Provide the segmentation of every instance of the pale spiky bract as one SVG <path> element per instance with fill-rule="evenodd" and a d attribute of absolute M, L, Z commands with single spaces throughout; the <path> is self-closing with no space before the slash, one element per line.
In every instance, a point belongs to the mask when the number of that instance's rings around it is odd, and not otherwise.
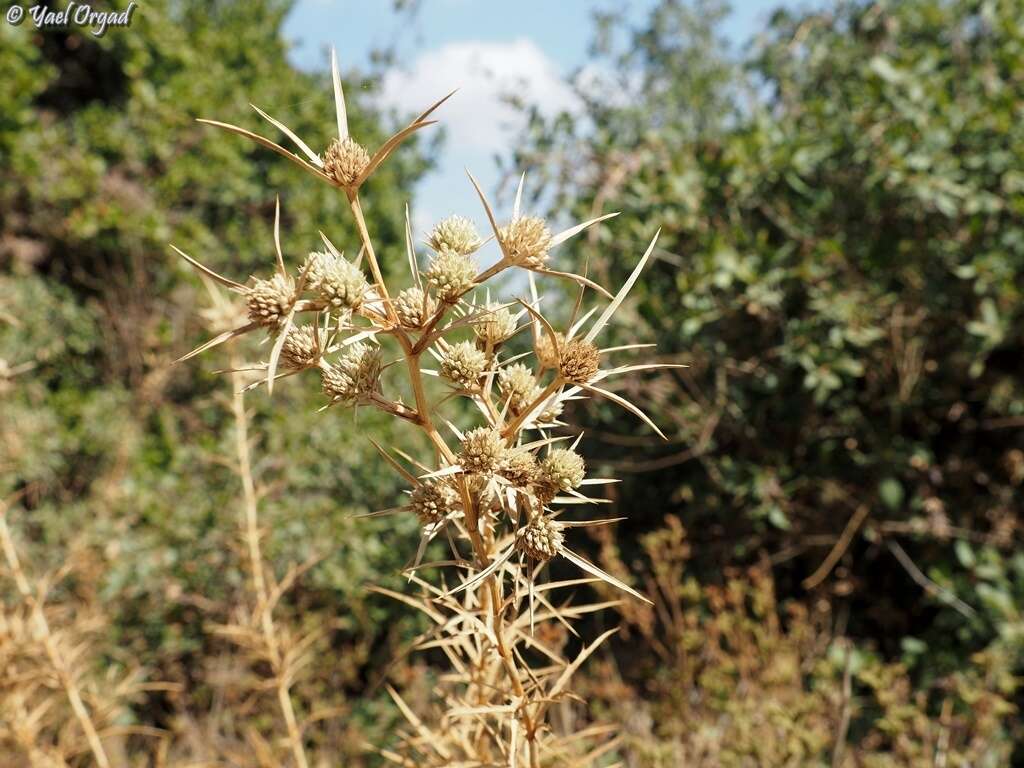
<path fill-rule="evenodd" d="M 274 380 L 316 369 L 330 405 L 378 408 L 424 434 L 429 450 L 418 458 L 377 446 L 411 487 L 405 505 L 379 512 L 413 514 L 421 525 L 420 547 L 407 575 L 422 590 L 419 598 L 405 596 L 436 624 L 422 644 L 444 649 L 454 668 L 440 682 L 446 704 L 473 711 L 472 717 L 441 712 L 435 717 L 409 717 L 413 727 L 386 756 L 391 763 L 437 768 L 455 765 L 594 765 L 608 749 L 589 747 L 573 733 L 557 734 L 546 720 L 549 708 L 569 695 L 568 678 L 608 632 L 572 661 L 560 658 L 560 648 L 539 658 L 531 634 L 535 623 L 558 622 L 565 625 L 601 606 L 575 606 L 535 588 L 547 562 L 560 556 L 592 576 L 643 600 L 631 587 L 570 551 L 565 533 L 575 526 L 611 522 L 604 520 L 559 521 L 561 502 L 590 503 L 581 486 L 613 481 L 587 479 L 584 458 L 550 432 L 568 401 L 597 395 L 612 400 L 657 429 L 636 405 L 594 383 L 640 367 L 625 364 L 603 369 L 595 337 L 611 319 L 653 251 L 653 241 L 625 285 L 586 332 L 575 314 L 561 331 L 540 314 L 540 295 L 517 308 L 490 300 L 491 281 L 512 266 L 573 281 L 608 297 L 610 293 L 583 276 L 546 270 L 550 249 L 613 214 L 603 215 L 553 236 L 543 218 L 520 215 L 521 186 L 510 222 L 500 229 L 488 202 L 472 177 L 500 251 L 496 262 L 478 274 L 472 255 L 484 244 L 469 219 L 456 215 L 437 223 L 426 240 L 433 253 L 422 275 L 408 225 L 405 249 L 412 280 L 404 286 L 388 286 L 363 214 L 359 188 L 404 137 L 423 127 L 436 104 L 385 143 L 372 158 L 349 134 L 339 72 L 333 67 L 338 132 L 321 159 L 285 128 L 309 161 L 260 136 L 260 142 L 345 194 L 358 234 L 359 264 L 347 261 L 323 235 L 328 251 L 312 251 L 298 270 L 290 272 L 280 248 L 279 218 L 275 220 L 276 270 L 246 286 L 219 275 L 178 251 L 205 276 L 244 296 L 247 318 L 241 321 L 224 311 L 215 337 L 185 358 L 255 330 L 269 331 L 269 363 L 251 369 L 232 366 L 234 378 L 258 369 L 269 390 Z M 300 725 L 288 702 L 288 679 L 282 670 L 277 683 L 295 765 L 305 766 L 302 733 L 313 724 Z M 511 354 L 519 318 L 529 314 L 534 356 Z M 430 542 L 451 550 L 440 561 L 422 562 Z M 443 567 L 443 578 L 428 582 L 418 571 Z M 465 296 L 481 285 L 487 298 L 482 306 Z M 384 379 L 384 351 L 399 364 Z M 474 407 L 462 410 L 445 404 L 466 397 Z M 441 434 L 444 422 L 459 439 L 455 446 Z M 445 386 L 432 387 L 425 375 L 437 373 Z M 438 360 L 437 372 L 422 367 L 429 357 Z M 249 138 L 252 132 L 212 122 Z M 258 528 L 252 523 L 249 540 L 258 544 Z M 264 573 L 254 557 L 254 577 Z"/>

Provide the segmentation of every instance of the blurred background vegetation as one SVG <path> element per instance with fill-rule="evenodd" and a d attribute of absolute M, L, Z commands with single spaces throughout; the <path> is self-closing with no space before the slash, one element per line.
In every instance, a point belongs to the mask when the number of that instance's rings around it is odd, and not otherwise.
<path fill-rule="evenodd" d="M 654 608 L 623 605 L 621 638 L 591 662 L 583 688 L 589 707 L 566 705 L 557 712 L 556 728 L 597 720 L 622 722 L 626 740 L 616 757 L 631 765 L 999 766 L 1024 763 L 1019 677 L 1024 669 L 1024 303 L 1024 10 L 1018 0 L 914 0 L 825 4 L 820 10 L 778 12 L 748 50 L 731 57 L 719 38 L 722 4 L 663 0 L 639 26 L 611 13 L 595 18 L 594 77 L 576 82 L 585 113 L 549 119 L 537 112 L 504 164 L 510 173 L 529 170 L 553 216 L 624 213 L 576 245 L 571 256 L 608 286 L 624 280 L 656 226 L 663 228 L 656 261 L 634 291 L 618 326 L 689 370 L 619 384 L 648 406 L 671 440 L 658 442 L 614 409 L 590 404 L 567 415 L 590 435 L 588 461 L 624 477 L 612 500 L 627 522 L 591 541 L 591 555 L 658 599 Z M 0 187 L 0 494 L 19 494 L 8 513 L 28 572 L 49 578 L 47 600 L 82 646 L 81 676 L 107 695 L 104 714 L 126 764 L 181 760 L 251 766 L 280 736 L 272 700 L 258 685 L 263 669 L 212 629 L 228 621 L 246 590 L 237 530 L 240 484 L 227 462 L 234 437 L 221 360 L 170 366 L 206 334 L 196 310 L 207 304 L 202 286 L 166 249 L 169 241 L 237 280 L 270 263 L 274 195 L 282 195 L 286 253 L 301 259 L 323 229 L 336 244 L 355 242 L 337 195 L 250 143 L 213 136 L 193 118 L 244 115 L 256 82 L 261 104 L 316 147 L 325 145 L 333 126 L 329 84 L 290 66 L 281 29 L 288 3 L 153 1 L 124 34 L 0 27 Z M 296 697 L 323 765 L 377 765 L 361 743 L 385 744 L 398 714 L 376 685 L 387 677 L 416 702 L 438 670 L 429 656 L 392 663 L 419 625 L 402 606 L 367 592 L 368 584 L 401 585 L 396 573 L 416 544 L 416 520 L 353 520 L 353 514 L 394 505 L 399 488 L 362 432 L 398 429 L 369 412 L 317 414 L 321 398 L 310 383 L 282 388 L 272 409 L 261 392 L 250 397 L 268 555 L 278 573 L 315 560 L 281 602 L 282 622 L 317 630 L 316 661 L 297 682 Z M 406 193 L 430 166 L 431 144 L 421 138 L 389 160 L 366 188 L 371 229 L 400 264 Z M 22 765 L 15 686 L 0 670 L 0 752 Z M 395 121 L 372 108 L 372 90 L 350 94 L 352 129 L 372 146 Z M 15 588 L 0 570 L 0 662 L 18 642 Z M 39 739 L 70 739 L 57 724 L 39 728 Z"/>

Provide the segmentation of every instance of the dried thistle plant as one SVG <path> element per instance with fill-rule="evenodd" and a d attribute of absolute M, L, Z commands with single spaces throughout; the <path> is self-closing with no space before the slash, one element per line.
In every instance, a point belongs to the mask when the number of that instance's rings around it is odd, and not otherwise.
<path fill-rule="evenodd" d="M 610 603 L 576 605 L 555 601 L 554 592 L 600 579 L 639 600 L 647 599 L 570 548 L 573 528 L 613 524 L 611 519 L 569 520 L 562 516 L 564 506 L 597 504 L 585 489 L 616 481 L 610 478 L 588 478 L 576 437 L 555 433 L 566 401 L 598 395 L 624 407 L 661 434 L 639 407 L 601 385 L 612 376 L 670 366 L 655 363 L 607 364 L 615 354 L 649 345 L 600 348 L 597 341 L 651 256 L 658 234 L 615 296 L 583 275 L 551 268 L 554 248 L 614 214 L 607 214 L 553 234 L 543 219 L 521 213 L 524 178 L 520 182 L 510 219 L 502 226 L 471 174 L 501 256 L 484 270 L 473 259 L 484 242 L 469 220 L 456 215 L 439 223 L 425 240 L 432 253 L 427 268 L 421 273 L 407 214 L 405 247 L 411 282 L 396 292 L 385 283 L 358 197 L 361 185 L 405 138 L 431 122 L 426 119 L 445 99 L 435 104 L 371 155 L 350 137 L 336 58 L 331 54 L 338 133 L 321 158 L 284 125 L 258 109 L 259 114 L 296 143 L 303 157 L 262 136 L 226 123 L 203 121 L 266 145 L 345 194 L 359 234 L 360 257 L 351 262 L 321 233 L 326 251 L 313 252 L 291 273 L 281 250 L 279 205 L 275 219 L 276 270 L 245 285 L 220 275 L 175 249 L 204 275 L 244 297 L 247 319 L 208 340 L 182 360 L 249 332 L 264 335 L 272 348 L 267 361 L 258 366 L 270 392 L 277 379 L 316 370 L 329 406 L 377 408 L 411 424 L 428 438 L 433 454 L 421 461 L 399 448 L 376 447 L 388 463 L 409 485 L 406 504 L 372 514 L 415 514 L 422 525 L 421 543 L 405 573 L 420 592 L 415 596 L 379 589 L 424 613 L 434 625 L 413 647 L 440 649 L 452 666 L 438 684 L 436 714 L 422 718 L 391 690 L 409 725 L 391 749 L 368 745 L 394 764 L 414 766 L 497 765 L 588 764 L 614 747 L 608 740 L 591 749 L 587 739 L 607 736 L 607 728 L 556 736 L 546 724 L 549 707 L 570 695 L 570 677 L 614 630 L 602 634 L 570 659 L 545 639 L 544 627 L 561 627 L 574 634 L 573 621 Z M 540 310 L 536 275 L 572 280 L 581 291 L 566 329 L 556 329 Z M 477 295 L 479 288 L 513 267 L 527 271 L 530 297 L 502 303 Z M 381 375 L 393 353 L 404 365 L 411 402 L 386 391 Z M 542 581 L 547 564 L 560 557 L 580 568 L 581 577 L 559 582 Z M 445 416 L 455 398 L 469 400 L 478 419 L 460 429 Z M 533 364 L 507 351 L 509 341 L 526 330 L 531 335 Z M 449 557 L 437 563 L 423 561 L 429 543 L 437 538 L 450 549 Z M 587 288 L 611 300 L 579 315 Z M 424 380 L 429 374 L 445 382 L 447 392 L 432 398 Z M 428 358 L 437 362 L 436 371 L 423 366 Z"/>

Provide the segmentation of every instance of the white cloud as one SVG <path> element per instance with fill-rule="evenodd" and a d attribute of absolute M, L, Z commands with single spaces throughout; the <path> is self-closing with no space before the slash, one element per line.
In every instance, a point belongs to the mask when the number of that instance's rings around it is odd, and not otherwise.
<path fill-rule="evenodd" d="M 460 90 L 435 113 L 446 130 L 447 139 L 436 161 L 437 168 L 419 183 L 412 209 L 414 234 L 419 242 L 435 221 L 455 212 L 472 218 L 481 232 L 490 231 L 477 197 L 462 169 L 470 168 L 495 205 L 493 194 L 499 179 L 492 155 L 508 155 L 510 143 L 523 124 L 523 116 L 502 98 L 509 93 L 523 94 L 526 103 L 535 104 L 543 114 L 551 115 L 564 110 L 578 111 L 579 102 L 557 67 L 534 42 L 527 39 L 488 42 L 475 40 L 453 42 L 422 53 L 403 70 L 392 70 L 385 76 L 379 98 L 382 106 L 395 109 L 404 116 L 419 112 L 456 87 Z M 496 258 L 494 253 L 480 254 L 481 266 Z M 499 218 L 506 213 L 499 204 Z"/>
<path fill-rule="evenodd" d="M 489 153 L 502 151 L 507 141 L 522 124 L 522 116 L 501 98 L 508 94 L 520 94 L 546 114 L 575 109 L 579 103 L 555 65 L 535 43 L 525 38 L 506 42 L 463 41 L 450 43 L 422 54 L 406 70 L 389 72 L 384 79 L 381 97 L 383 105 L 405 113 L 419 111 L 454 88 L 460 89 L 442 108 L 441 115 L 449 137 L 449 144 L 455 152 Z"/>

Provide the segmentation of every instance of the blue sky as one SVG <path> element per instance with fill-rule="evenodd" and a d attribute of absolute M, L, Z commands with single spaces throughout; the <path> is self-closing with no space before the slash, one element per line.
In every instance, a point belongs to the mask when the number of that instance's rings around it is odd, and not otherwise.
<path fill-rule="evenodd" d="M 655 4 L 654 0 L 513 0 L 424 0 L 415 18 L 394 15 L 392 0 L 300 0 L 287 20 L 285 34 L 293 42 L 292 59 L 298 66 L 309 70 L 326 68 L 328 46 L 336 46 L 343 71 L 347 68 L 369 69 L 371 51 L 382 46 L 397 43 L 402 68 L 386 76 L 379 103 L 402 114 L 413 114 L 457 86 L 461 90 L 437 112 L 448 133 L 436 168 L 421 184 L 412 203 L 417 235 L 439 218 L 455 212 L 472 217 L 483 231 L 485 220 L 463 169 L 469 167 L 490 196 L 499 182 L 493 156 L 504 151 L 516 131 L 517 114 L 501 102 L 497 94 L 517 83 L 545 113 L 573 107 L 573 97 L 563 78 L 585 64 L 592 31 L 591 12 L 611 5 L 627 9 L 631 17 L 639 19 Z M 740 46 L 763 26 L 773 8 L 787 4 L 786 0 L 736 0 L 723 32 L 733 45 Z"/>

